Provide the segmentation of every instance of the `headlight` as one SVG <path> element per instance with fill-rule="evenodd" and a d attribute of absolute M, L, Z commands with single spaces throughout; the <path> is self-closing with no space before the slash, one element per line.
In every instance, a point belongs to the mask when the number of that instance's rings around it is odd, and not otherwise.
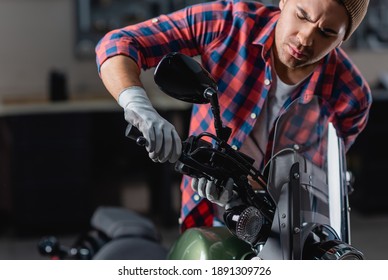
<path fill-rule="evenodd" d="M 234 234 L 240 239 L 252 245 L 256 245 L 257 243 L 262 242 L 266 240 L 269 234 L 271 225 L 269 221 L 264 217 L 258 209 L 252 206 L 248 207 L 244 205 L 239 205 L 241 206 L 234 207 L 225 211 L 224 216 L 224 220 L 226 224 L 230 231 Z"/>

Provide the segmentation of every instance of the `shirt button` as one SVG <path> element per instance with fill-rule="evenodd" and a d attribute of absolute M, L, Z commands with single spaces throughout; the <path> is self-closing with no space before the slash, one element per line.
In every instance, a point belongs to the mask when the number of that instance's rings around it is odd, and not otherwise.
<path fill-rule="evenodd" d="M 236 145 L 232 145 L 232 147 L 235 151 L 236 150 L 238 149 Z"/>
<path fill-rule="evenodd" d="M 158 18 L 153 18 L 152 21 L 152 23 L 156 23 L 160 21 L 159 20 Z"/>
<path fill-rule="evenodd" d="M 197 194 L 196 193 L 193 197 L 194 201 L 198 202 L 200 200 L 200 196 Z"/>
<path fill-rule="evenodd" d="M 251 113 L 250 117 L 252 118 L 250 119 L 254 119 L 258 116 L 254 113 Z"/>
<path fill-rule="evenodd" d="M 271 84 L 271 81 L 269 79 L 265 79 L 264 82 L 265 85 L 267 86 Z"/>

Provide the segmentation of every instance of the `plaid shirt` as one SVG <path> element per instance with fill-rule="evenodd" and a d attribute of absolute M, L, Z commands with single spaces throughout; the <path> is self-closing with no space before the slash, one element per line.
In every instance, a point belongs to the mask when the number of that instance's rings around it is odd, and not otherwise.
<path fill-rule="evenodd" d="M 219 91 L 219 101 L 224 123 L 233 129 L 229 144 L 238 149 L 252 130 L 272 84 L 270 51 L 274 41 L 274 29 L 280 14 L 278 7 L 267 7 L 257 2 L 243 2 L 231 1 L 216 1 L 196 5 L 131 26 L 109 32 L 98 44 L 96 48 L 98 69 L 107 58 L 120 54 L 131 57 L 141 68 L 146 69 L 156 66 L 162 57 L 170 52 L 180 52 L 190 56 L 200 56 L 204 67 L 209 71 L 218 83 Z M 307 97 L 315 94 L 321 96 L 331 105 L 330 112 L 331 119 L 348 149 L 366 124 L 371 101 L 371 95 L 369 87 L 357 69 L 341 49 L 335 49 L 326 56 L 312 74 L 285 103 L 285 106 L 297 97 Z M 182 231 L 190 227 L 212 225 L 214 212 L 212 204 L 205 199 L 201 199 L 190 187 L 190 178 L 184 176 L 181 186 L 182 195 L 181 222 Z M 197 134 L 203 131 L 215 132 L 212 123 L 212 113 L 209 105 L 193 105 L 190 133 Z"/>

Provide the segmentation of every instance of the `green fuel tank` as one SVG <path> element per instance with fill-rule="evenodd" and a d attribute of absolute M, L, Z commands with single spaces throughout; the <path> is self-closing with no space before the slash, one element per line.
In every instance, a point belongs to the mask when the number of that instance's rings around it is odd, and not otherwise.
<path fill-rule="evenodd" d="M 250 245 L 234 236 L 226 227 L 202 227 L 200 228 L 192 228 L 185 231 L 172 246 L 170 250 L 167 258 L 173 260 L 235 260 L 248 259 L 253 256 L 253 252 L 251 249 Z"/>

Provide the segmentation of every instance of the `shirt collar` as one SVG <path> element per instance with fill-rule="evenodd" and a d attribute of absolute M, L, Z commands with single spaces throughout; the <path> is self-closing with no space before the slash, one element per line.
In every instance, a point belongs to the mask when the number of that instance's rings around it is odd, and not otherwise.
<path fill-rule="evenodd" d="M 273 16 L 263 28 L 259 34 L 257 36 L 252 42 L 252 44 L 259 45 L 263 47 L 263 49 L 262 53 L 263 57 L 267 57 L 267 55 L 270 55 L 270 51 L 273 43 L 275 35 L 274 36 L 275 27 L 279 18 L 280 14 L 280 11 L 276 11 Z"/>

